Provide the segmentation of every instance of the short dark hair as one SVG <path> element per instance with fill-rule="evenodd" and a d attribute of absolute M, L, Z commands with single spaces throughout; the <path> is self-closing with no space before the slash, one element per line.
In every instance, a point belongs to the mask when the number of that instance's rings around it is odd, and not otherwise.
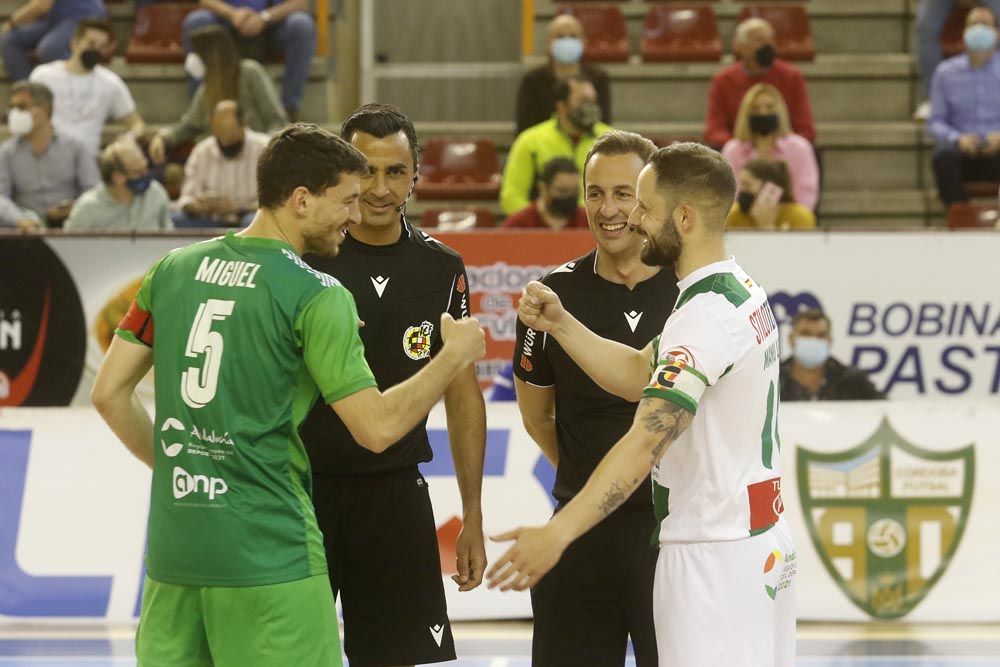
<path fill-rule="evenodd" d="M 991 7 L 981 2 L 978 2 L 970 8 L 968 13 L 966 16 L 966 25 L 968 25 L 969 17 L 974 10 L 985 10 L 992 16 L 992 23 L 995 28 L 1000 27 L 1000 23 L 998 23 L 998 17 Z"/>
<path fill-rule="evenodd" d="M 831 321 L 824 311 L 818 308 L 806 308 L 800 310 L 794 314 L 791 323 L 793 331 L 802 321 L 817 322 L 821 320 L 825 321 L 830 328 Z"/>
<path fill-rule="evenodd" d="M 28 93 L 31 98 L 34 105 L 39 106 L 47 106 L 51 117 L 53 106 L 53 95 L 50 89 L 46 85 L 36 82 L 26 80 L 22 80 L 14 84 L 11 88 L 9 93 L 11 97 L 18 93 L 24 92 Z"/>
<path fill-rule="evenodd" d="M 783 161 L 758 158 L 748 162 L 744 168 L 755 177 L 764 181 L 773 183 L 782 188 L 781 203 L 795 203 L 794 194 L 792 190 L 790 173 L 787 164 Z"/>
<path fill-rule="evenodd" d="M 74 40 L 82 38 L 88 30 L 97 30 L 105 33 L 110 40 L 114 39 L 114 34 L 109 24 L 106 20 L 99 18 L 86 18 L 77 22 L 73 35 Z"/>
<path fill-rule="evenodd" d="M 401 110 L 394 106 L 386 104 L 370 103 L 359 107 L 348 119 L 343 122 L 341 129 L 341 136 L 345 141 L 351 142 L 355 132 L 363 132 L 378 138 L 383 138 L 403 131 L 410 145 L 414 168 L 418 169 L 420 150 L 416 133 L 413 123 Z"/>
<path fill-rule="evenodd" d="M 657 149 L 655 144 L 650 140 L 637 133 L 618 130 L 613 130 L 598 137 L 587 154 L 584 164 L 584 180 L 586 184 L 586 171 L 592 158 L 596 155 L 619 155 L 636 154 L 645 164 Z"/>
<path fill-rule="evenodd" d="M 572 159 L 565 157 L 555 157 L 545 164 L 540 177 L 540 182 L 544 182 L 546 186 L 550 186 L 556 176 L 561 173 L 565 173 L 578 174 L 579 172 L 575 164 Z"/>
<path fill-rule="evenodd" d="M 298 123 L 288 126 L 272 138 L 258 160 L 257 167 L 257 184 L 259 207 L 273 210 L 284 204 L 297 187 L 305 187 L 312 195 L 317 195 L 338 184 L 342 173 L 363 173 L 367 168 L 367 161 L 359 151 L 341 138 L 314 124 Z"/>
<path fill-rule="evenodd" d="M 718 152 L 700 144 L 691 142 L 683 142 L 659 149 L 653 153 L 648 162 L 653 168 L 656 178 L 656 189 L 669 200 L 687 200 L 700 205 L 708 217 L 707 222 L 715 227 L 720 232 L 724 230 L 727 216 L 735 198 L 737 188 L 735 176 L 732 167 Z"/>
<path fill-rule="evenodd" d="M 576 74 L 563 79 L 558 80 L 554 87 L 554 93 L 553 97 L 554 103 L 568 101 L 572 91 L 572 83 L 587 83 L 593 85 L 593 81 L 584 75 Z"/>

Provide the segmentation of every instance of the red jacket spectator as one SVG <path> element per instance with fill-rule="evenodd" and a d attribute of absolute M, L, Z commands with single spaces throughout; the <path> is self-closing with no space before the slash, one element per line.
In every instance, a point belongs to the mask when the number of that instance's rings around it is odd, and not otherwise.
<path fill-rule="evenodd" d="M 537 202 L 532 202 L 530 205 L 507 217 L 503 222 L 502 227 L 507 228 L 527 228 L 552 229 L 544 220 L 538 210 Z M 579 228 L 588 228 L 588 223 L 585 209 L 578 206 L 574 219 L 562 229 Z"/>
<path fill-rule="evenodd" d="M 713 146 L 721 146 L 731 139 L 739 108 L 745 94 L 753 86 L 759 83 L 769 83 L 780 91 L 787 105 L 793 131 L 811 142 L 815 141 L 815 127 L 810 103 L 803 74 L 799 68 L 781 59 L 776 59 L 764 75 L 750 77 L 741 62 L 727 66 L 714 76 L 710 86 L 705 136 L 706 143 Z"/>

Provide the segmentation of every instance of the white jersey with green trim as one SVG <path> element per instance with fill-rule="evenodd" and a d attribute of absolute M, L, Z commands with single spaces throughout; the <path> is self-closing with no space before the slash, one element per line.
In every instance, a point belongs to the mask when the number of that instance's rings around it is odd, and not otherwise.
<path fill-rule="evenodd" d="M 661 544 L 738 540 L 762 533 L 776 523 L 783 508 L 781 503 L 777 419 L 779 388 L 779 332 L 764 289 L 752 279 L 731 259 L 703 267 L 679 281 L 680 298 L 654 346 L 656 353 L 655 368 L 643 396 L 671 401 L 696 415 L 689 427 L 669 448 L 653 470 L 654 501 Z"/>

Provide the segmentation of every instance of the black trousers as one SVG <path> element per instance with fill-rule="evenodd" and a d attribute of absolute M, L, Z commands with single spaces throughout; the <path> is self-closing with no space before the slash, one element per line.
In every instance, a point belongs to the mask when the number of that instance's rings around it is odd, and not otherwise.
<path fill-rule="evenodd" d="M 953 203 L 969 201 L 963 184 L 967 181 L 1000 181 L 1000 154 L 971 157 L 966 155 L 956 146 L 939 145 L 935 150 L 933 156 L 933 168 L 939 195 L 945 207 Z"/>

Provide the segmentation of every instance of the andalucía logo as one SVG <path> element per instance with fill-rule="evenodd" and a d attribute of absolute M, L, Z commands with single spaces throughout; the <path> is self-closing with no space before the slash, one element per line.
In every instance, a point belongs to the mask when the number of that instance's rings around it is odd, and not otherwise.
<path fill-rule="evenodd" d="M 0 406 L 64 406 L 69 404 L 77 390 L 82 375 L 86 340 L 86 331 L 82 306 L 74 281 L 60 259 L 44 240 L 27 238 L 5 238 L 0 241 Z"/>
<path fill-rule="evenodd" d="M 913 610 L 940 579 L 959 546 L 969 515 L 975 475 L 975 444 L 951 451 L 929 451 L 903 439 L 885 419 L 870 439 L 840 453 L 819 453 L 797 447 L 797 476 L 804 517 L 814 544 L 830 575 L 854 604 L 875 618 L 901 618 Z"/>

